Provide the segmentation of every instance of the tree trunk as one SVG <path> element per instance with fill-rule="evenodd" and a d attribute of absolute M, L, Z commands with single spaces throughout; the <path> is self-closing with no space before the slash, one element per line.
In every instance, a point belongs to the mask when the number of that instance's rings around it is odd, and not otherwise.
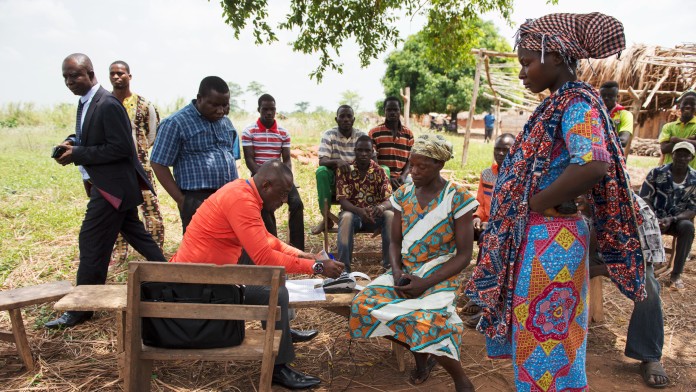
<path fill-rule="evenodd" d="M 476 65 L 474 80 L 474 84 L 472 92 L 472 96 L 467 122 L 465 133 L 462 157 L 462 166 L 466 165 L 468 154 L 468 149 L 470 138 L 470 133 L 473 120 L 473 116 L 475 111 L 479 87 L 481 70 L 483 62 L 483 55 L 481 50 L 478 55 Z"/>

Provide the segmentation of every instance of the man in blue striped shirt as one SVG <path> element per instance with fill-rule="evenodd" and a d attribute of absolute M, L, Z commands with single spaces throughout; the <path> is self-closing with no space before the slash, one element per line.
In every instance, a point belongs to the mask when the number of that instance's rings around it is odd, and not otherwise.
<path fill-rule="evenodd" d="M 226 184 L 238 178 L 236 162 L 240 157 L 238 135 L 230 119 L 225 116 L 229 111 L 230 89 L 223 79 L 215 76 L 208 76 L 201 81 L 197 97 L 189 104 L 161 122 L 151 154 L 151 164 L 156 177 L 168 193 L 177 203 L 182 221 L 182 227 L 184 232 L 197 208 L 213 193 Z M 168 167 L 173 166 L 173 175 Z"/>

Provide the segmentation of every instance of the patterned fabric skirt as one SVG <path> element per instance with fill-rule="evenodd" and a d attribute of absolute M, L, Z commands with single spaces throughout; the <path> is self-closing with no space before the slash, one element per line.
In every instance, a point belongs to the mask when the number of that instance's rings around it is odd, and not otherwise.
<path fill-rule="evenodd" d="M 588 264 L 589 228 L 581 218 L 548 218 L 536 213 L 530 213 L 525 240 L 522 245 L 522 259 L 515 272 L 515 284 L 513 300 L 512 342 L 502 342 L 487 338 L 488 356 L 495 358 L 512 357 L 515 375 L 516 389 L 520 391 L 587 391 L 587 381 L 585 369 L 586 345 L 588 318 L 588 287 L 589 283 Z"/>
<path fill-rule="evenodd" d="M 390 271 L 374 280 L 353 299 L 349 324 L 351 338 L 367 338 L 385 336 L 390 336 L 409 345 L 412 352 L 427 353 L 448 357 L 459 361 L 460 355 L 461 337 L 464 331 L 463 324 L 455 309 L 456 291 L 460 283 L 456 276 L 437 284 L 426 291 L 418 298 L 408 299 L 400 298 L 395 291 L 393 277 Z M 413 275 L 421 277 L 428 276 L 440 268 L 442 264 L 450 259 L 453 255 L 446 255 L 424 263 L 415 271 L 409 272 Z"/>

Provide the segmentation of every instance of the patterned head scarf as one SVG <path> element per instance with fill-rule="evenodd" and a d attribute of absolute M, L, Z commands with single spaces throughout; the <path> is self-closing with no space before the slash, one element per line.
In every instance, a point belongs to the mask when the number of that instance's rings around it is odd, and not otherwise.
<path fill-rule="evenodd" d="M 546 51 L 559 53 L 568 65 L 574 60 L 593 58 L 605 58 L 615 54 L 619 54 L 625 47 L 625 39 L 623 26 L 621 22 L 610 16 L 596 12 L 587 14 L 575 14 L 565 13 L 551 14 L 535 19 L 529 19 L 521 25 L 517 33 L 517 37 L 515 46 L 534 51 L 541 51 L 541 61 L 544 62 L 544 55 Z"/>
<path fill-rule="evenodd" d="M 429 157 L 433 159 L 445 162 L 449 160 L 453 157 L 453 145 L 441 135 L 430 135 L 426 134 L 418 137 L 414 142 L 411 152 L 417 154 Z"/>

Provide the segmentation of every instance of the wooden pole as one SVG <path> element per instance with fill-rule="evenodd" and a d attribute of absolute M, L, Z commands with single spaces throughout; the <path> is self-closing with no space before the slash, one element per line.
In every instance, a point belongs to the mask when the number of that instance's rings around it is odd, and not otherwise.
<path fill-rule="evenodd" d="M 473 121 L 473 117 L 476 105 L 480 81 L 481 70 L 483 63 L 483 55 L 482 50 L 478 52 L 474 80 L 474 84 L 472 92 L 472 96 L 466 127 L 463 147 L 462 160 L 462 166 L 466 165 L 468 154 L 468 149 L 470 138 L 471 128 Z"/>
<path fill-rule="evenodd" d="M 495 103 L 495 133 L 494 131 L 495 137 L 498 137 L 502 132 L 502 121 L 500 117 L 500 100 L 496 98 Z"/>
<path fill-rule="evenodd" d="M 403 100 L 404 112 L 403 112 L 405 124 L 406 127 L 410 128 L 410 86 L 409 88 L 408 86 L 403 89 L 401 89 L 400 93 Z"/>

